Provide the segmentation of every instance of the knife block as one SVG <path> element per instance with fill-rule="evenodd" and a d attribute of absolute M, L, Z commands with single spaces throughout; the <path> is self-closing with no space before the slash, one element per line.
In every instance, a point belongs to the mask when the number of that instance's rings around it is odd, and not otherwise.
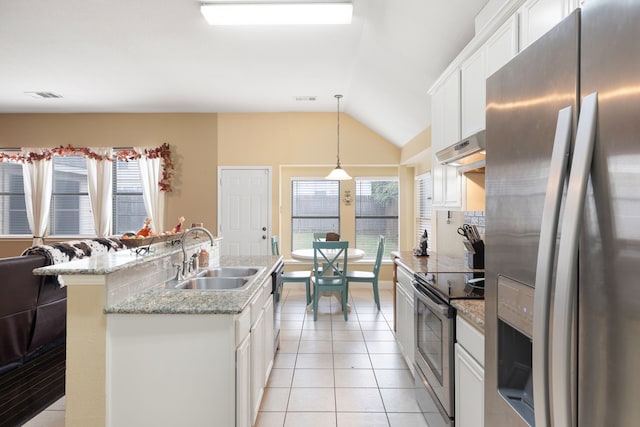
<path fill-rule="evenodd" d="M 484 242 L 481 240 L 470 244 L 471 244 L 473 248 L 473 252 L 468 250 L 466 251 L 467 261 L 468 267 L 474 269 L 484 269 Z"/>

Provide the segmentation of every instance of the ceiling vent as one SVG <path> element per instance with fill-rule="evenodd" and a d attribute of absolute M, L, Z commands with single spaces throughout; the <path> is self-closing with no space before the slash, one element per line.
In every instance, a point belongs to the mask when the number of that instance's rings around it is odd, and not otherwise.
<path fill-rule="evenodd" d="M 38 92 L 24 92 L 28 95 L 34 98 L 39 99 L 57 99 L 62 98 L 62 95 L 57 94 L 52 92 L 36 91 Z"/>
<path fill-rule="evenodd" d="M 295 99 L 297 101 L 316 101 L 317 97 L 315 96 L 296 96 Z"/>

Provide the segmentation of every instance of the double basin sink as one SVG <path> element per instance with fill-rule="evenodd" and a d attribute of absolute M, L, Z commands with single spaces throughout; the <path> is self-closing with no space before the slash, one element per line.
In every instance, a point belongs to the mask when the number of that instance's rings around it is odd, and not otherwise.
<path fill-rule="evenodd" d="M 228 291 L 245 289 L 252 281 L 255 277 L 264 271 L 265 267 L 214 267 L 200 272 L 194 277 L 182 280 L 174 284 L 168 284 L 168 287 L 185 290 L 221 290 Z"/>

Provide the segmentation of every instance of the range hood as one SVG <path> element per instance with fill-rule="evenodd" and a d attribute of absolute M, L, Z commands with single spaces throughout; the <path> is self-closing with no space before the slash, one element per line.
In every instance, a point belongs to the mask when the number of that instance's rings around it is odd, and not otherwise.
<path fill-rule="evenodd" d="M 483 130 L 446 148 L 441 150 L 436 153 L 436 158 L 439 163 L 443 165 L 454 166 L 462 173 L 484 168 L 485 166 L 485 158 L 486 154 L 485 147 L 485 131 Z"/>

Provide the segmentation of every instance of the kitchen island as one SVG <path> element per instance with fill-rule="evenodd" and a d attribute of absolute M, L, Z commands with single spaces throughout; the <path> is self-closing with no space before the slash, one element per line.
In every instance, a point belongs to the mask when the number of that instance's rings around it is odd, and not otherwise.
<path fill-rule="evenodd" d="M 176 275 L 176 265 L 181 264 L 183 254 L 180 248 L 159 245 L 148 255 L 140 256 L 128 250 L 36 269 L 35 274 L 58 275 L 68 287 L 67 330 L 66 426 L 177 425 L 203 425 L 205 420 L 221 426 L 248 426 L 261 397 L 260 384 L 265 382 L 273 357 L 273 342 L 267 345 L 270 321 L 265 312 L 270 307 L 271 273 L 281 257 L 219 257 L 219 239 L 215 239 L 211 252 L 211 266 L 248 266 L 265 267 L 243 289 L 230 291 L 173 289 L 165 287 Z M 254 343 L 249 339 L 254 327 L 256 333 Z M 189 256 L 200 247 L 191 246 Z M 256 379 L 250 376 L 257 371 Z"/>

